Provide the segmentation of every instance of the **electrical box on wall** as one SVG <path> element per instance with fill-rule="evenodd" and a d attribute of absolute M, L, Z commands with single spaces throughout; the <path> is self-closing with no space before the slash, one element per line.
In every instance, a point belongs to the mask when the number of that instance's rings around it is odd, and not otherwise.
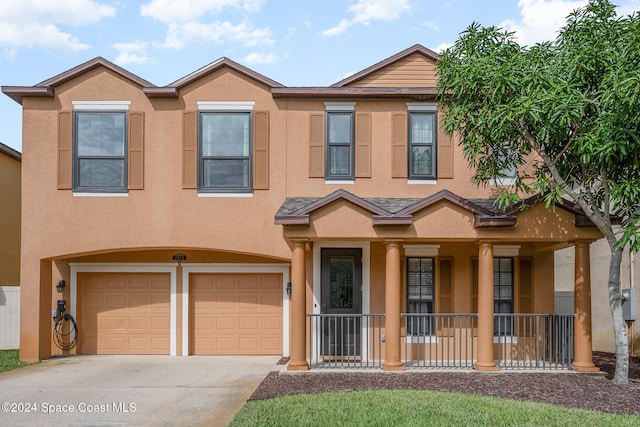
<path fill-rule="evenodd" d="M 623 317 L 625 321 L 636 321 L 636 289 L 634 288 L 622 289 L 622 301 Z"/>

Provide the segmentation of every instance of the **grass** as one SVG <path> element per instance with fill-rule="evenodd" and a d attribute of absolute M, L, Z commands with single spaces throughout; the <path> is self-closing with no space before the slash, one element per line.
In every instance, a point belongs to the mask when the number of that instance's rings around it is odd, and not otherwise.
<path fill-rule="evenodd" d="M 233 419 L 230 426 L 422 426 L 563 426 L 572 425 L 584 427 L 591 426 L 640 426 L 640 416 L 611 414 L 538 403 L 517 401 L 483 396 L 429 391 L 401 390 L 371 390 L 364 391 L 325 393 L 287 396 L 265 400 L 248 402 Z"/>
<path fill-rule="evenodd" d="M 29 363 L 20 362 L 19 357 L 19 350 L 0 350 L 0 373 L 8 371 L 30 365 Z"/>

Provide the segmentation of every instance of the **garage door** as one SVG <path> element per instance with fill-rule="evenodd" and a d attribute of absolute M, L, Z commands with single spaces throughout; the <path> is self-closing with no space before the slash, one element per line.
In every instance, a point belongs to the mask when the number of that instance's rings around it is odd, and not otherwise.
<path fill-rule="evenodd" d="M 78 304 L 77 317 L 79 332 L 79 354 L 170 354 L 170 276 L 166 274 L 143 274 L 81 273 L 78 277 Z"/>
<path fill-rule="evenodd" d="M 189 279 L 190 309 L 190 354 L 201 355 L 282 354 L 282 274 L 192 274 Z"/>

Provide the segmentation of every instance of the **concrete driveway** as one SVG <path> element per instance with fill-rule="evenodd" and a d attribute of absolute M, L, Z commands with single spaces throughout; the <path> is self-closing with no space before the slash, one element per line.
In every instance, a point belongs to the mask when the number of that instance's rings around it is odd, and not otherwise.
<path fill-rule="evenodd" d="M 40 364 L 0 374 L 0 425 L 25 426 L 59 425 L 70 426 L 226 426 L 269 372 L 280 369 L 277 356 L 197 356 L 181 357 L 159 356 L 74 356 L 46 361 Z"/>

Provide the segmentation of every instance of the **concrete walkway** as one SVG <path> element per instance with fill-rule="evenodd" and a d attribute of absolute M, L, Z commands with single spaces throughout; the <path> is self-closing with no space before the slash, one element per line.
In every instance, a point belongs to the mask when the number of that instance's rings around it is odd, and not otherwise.
<path fill-rule="evenodd" d="M 49 425 L 82 426 L 225 426 L 243 405 L 267 374 L 283 367 L 276 365 L 279 356 L 197 356 L 181 357 L 159 356 L 75 356 L 46 361 L 39 364 L 0 374 L 0 426 L 36 426 Z"/>

